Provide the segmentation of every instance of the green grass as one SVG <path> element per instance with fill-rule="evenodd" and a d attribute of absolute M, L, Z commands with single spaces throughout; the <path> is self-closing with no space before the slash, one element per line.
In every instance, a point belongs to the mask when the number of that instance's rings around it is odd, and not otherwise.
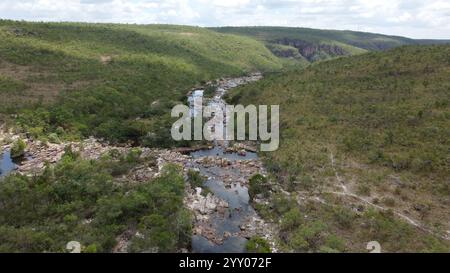
<path fill-rule="evenodd" d="M 328 142 L 342 152 L 348 153 L 372 163 L 388 167 L 396 171 L 407 171 L 443 179 L 448 174 L 447 155 L 449 128 L 449 114 L 448 110 L 450 83 L 448 79 L 450 46 L 424 46 L 422 47 L 403 47 L 384 53 L 371 53 L 355 57 L 320 63 L 304 70 L 269 77 L 262 81 L 236 90 L 231 96 L 240 97 L 242 103 L 280 104 L 281 108 L 282 146 L 273 156 L 284 155 L 286 164 L 290 156 L 300 160 L 301 152 L 291 146 L 305 142 Z"/>
<path fill-rule="evenodd" d="M 19 93 L 23 92 L 27 87 L 24 83 L 10 78 L 8 77 L 0 76 L 0 91 L 3 96 L 13 95 Z"/>
<path fill-rule="evenodd" d="M 415 40 L 403 37 L 352 31 L 325 30 L 304 28 L 284 27 L 220 27 L 211 29 L 224 33 L 230 33 L 254 38 L 265 43 L 268 48 L 276 55 L 284 59 L 289 56 L 293 45 L 301 55 L 310 62 L 313 62 L 330 59 L 341 56 L 356 55 L 369 51 L 376 51 L 385 50 L 404 45 L 422 44 L 449 43 L 449 41 L 441 40 Z M 288 58 L 288 64 L 285 63 L 286 68 L 290 69 L 306 66 L 302 59 L 300 63 L 292 62 L 292 58 Z M 279 45 L 291 47 L 282 49 Z M 299 57 L 294 59 L 300 60 Z"/>
<path fill-rule="evenodd" d="M 172 105 L 185 101 L 185 95 L 194 86 L 210 80 L 225 76 L 240 75 L 254 71 L 270 71 L 282 68 L 281 62 L 259 42 L 249 38 L 217 33 L 203 28 L 165 25 L 124 25 L 68 23 L 33 23 L 9 21 L 0 21 L 0 92 L 10 94 L 0 108 L 4 116 L 19 112 L 19 122 L 24 130 L 41 132 L 45 135 L 61 127 L 67 135 L 81 137 L 92 135 L 122 142 L 127 141 L 154 143 L 160 140 L 144 140 L 148 132 L 158 132 L 171 124 L 168 114 Z"/>
<path fill-rule="evenodd" d="M 414 44 L 414 40 L 409 38 L 362 32 L 350 31 L 326 30 L 303 28 L 279 27 L 225 27 L 221 28 L 213 28 L 216 30 L 225 33 L 232 33 L 255 37 L 264 41 L 274 41 L 286 38 L 298 39 L 313 43 L 322 43 L 337 42 L 355 47 L 357 48 L 369 50 L 382 50 L 403 45 Z"/>
<path fill-rule="evenodd" d="M 275 180 L 288 191 L 304 191 L 314 193 L 341 189 L 334 173 L 337 171 L 350 189 L 372 200 L 389 201 L 387 207 L 404 212 L 442 234 L 449 229 L 448 209 L 450 188 L 449 178 L 448 152 L 450 148 L 450 112 L 448 107 L 450 99 L 450 46 L 406 46 L 383 52 L 371 53 L 319 63 L 302 70 L 269 76 L 262 81 L 234 90 L 227 99 L 234 103 L 280 105 L 281 117 L 281 133 L 280 150 L 262 155 Z M 410 237 L 401 238 L 406 242 L 418 233 L 409 230 Z M 413 211 L 421 203 L 429 210 Z M 387 224 L 395 232 L 397 224 Z M 423 244 L 415 250 L 427 250 Z M 335 159 L 334 167 L 331 162 L 331 154 Z M 392 251 L 402 251 L 392 245 Z"/>

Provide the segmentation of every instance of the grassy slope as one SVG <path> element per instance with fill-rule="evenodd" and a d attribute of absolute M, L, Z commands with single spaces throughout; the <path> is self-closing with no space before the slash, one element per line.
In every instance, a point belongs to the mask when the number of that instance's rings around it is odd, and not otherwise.
<path fill-rule="evenodd" d="M 419 39 L 414 41 L 417 42 L 415 43 L 422 45 L 435 45 L 446 44 L 450 44 L 450 40 L 442 40 L 424 39 Z"/>
<path fill-rule="evenodd" d="M 88 135 L 92 134 L 122 141 L 142 137 L 148 131 L 160 126 L 153 124 L 155 120 L 160 120 L 162 115 L 169 112 L 169 107 L 178 100 L 182 100 L 189 89 L 201 82 L 228 75 L 236 75 L 256 70 L 265 71 L 279 69 L 281 65 L 279 60 L 259 42 L 248 38 L 216 33 L 202 28 L 164 25 L 122 25 L 59 23 L 32 23 L 9 21 L 0 21 L 0 91 L 4 99 L 0 108 L 2 114 L 22 113 L 24 109 L 33 109 L 33 111 L 19 116 L 19 120 L 27 130 L 39 135 L 54 131 L 59 127 L 71 135 L 83 134 Z M 144 118 L 144 121 L 135 121 L 136 117 Z"/>
<path fill-rule="evenodd" d="M 341 48 L 344 52 L 330 53 L 328 48 L 319 48 L 316 53 L 309 57 L 310 61 L 324 60 L 343 55 L 355 55 L 369 51 L 375 51 L 384 50 L 404 45 L 442 43 L 447 43 L 450 41 L 430 40 L 415 40 L 403 37 L 385 35 L 361 32 L 351 31 L 324 30 L 304 28 L 276 27 L 224 27 L 213 29 L 219 32 L 236 34 L 255 38 L 266 43 L 267 47 L 271 50 L 275 44 L 286 44 L 286 38 L 290 41 L 301 41 L 315 46 L 322 45 L 329 45 Z M 276 51 L 273 51 L 275 55 L 279 56 Z M 300 66 L 305 65 L 301 60 Z"/>
<path fill-rule="evenodd" d="M 448 155 L 450 144 L 450 113 L 449 109 L 450 91 L 450 46 L 408 46 L 381 53 L 372 53 L 320 63 L 301 71 L 295 71 L 279 76 L 269 77 L 262 81 L 235 91 L 230 97 L 233 102 L 239 101 L 245 104 L 279 104 L 281 108 L 281 146 L 279 150 L 265 155 L 267 164 L 282 185 L 290 191 L 305 191 L 311 193 L 342 190 L 336 179 L 336 170 L 350 191 L 383 206 L 406 214 L 441 234 L 450 229 L 448 209 L 450 190 Z M 357 224 L 345 228 L 335 224 L 334 217 L 342 217 L 343 213 L 333 214 L 319 209 L 309 213 L 316 215 L 322 213 L 318 219 L 329 219 L 334 233 L 341 234 L 354 248 L 360 241 L 358 251 L 362 251 L 362 241 L 376 239 L 381 240 L 390 251 L 431 250 L 430 242 L 419 241 L 415 244 L 407 244 L 414 236 L 425 237 L 389 218 L 379 218 L 374 230 L 380 229 L 378 233 L 361 229 Z M 375 216 L 363 214 L 354 222 L 368 226 Z M 336 196 L 322 194 L 328 201 L 342 206 L 342 200 L 336 200 Z M 336 161 L 333 167 L 330 158 L 332 153 Z M 389 240 L 399 241 L 397 245 Z M 401 235 L 403 229 L 409 230 Z"/>
<path fill-rule="evenodd" d="M 368 50 L 378 50 L 385 49 L 407 44 L 414 44 L 414 40 L 402 37 L 361 32 L 349 31 L 325 30 L 302 28 L 278 27 L 224 27 L 214 29 L 224 33 L 232 33 L 255 37 L 264 41 L 270 41 L 288 37 L 289 38 L 301 39 L 315 43 L 330 42 L 334 41 L 360 48 Z"/>

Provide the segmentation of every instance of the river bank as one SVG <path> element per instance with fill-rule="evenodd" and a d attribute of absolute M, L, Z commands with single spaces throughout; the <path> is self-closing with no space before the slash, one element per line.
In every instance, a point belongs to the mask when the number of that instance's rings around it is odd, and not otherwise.
<path fill-rule="evenodd" d="M 273 252 L 277 251 L 274 236 L 276 232 L 274 225 L 265 222 L 253 209 L 248 194 L 248 181 L 255 174 L 267 174 L 256 153 L 256 148 L 250 143 L 233 143 L 218 142 L 194 148 L 154 149 L 138 147 L 141 151 L 141 157 L 146 158 L 151 157 L 155 158 L 155 166 L 139 165 L 132 169 L 124 178 L 139 183 L 146 183 L 157 177 L 164 166 L 169 163 L 179 165 L 187 179 L 189 170 L 198 170 L 205 179 L 203 187 L 193 188 L 186 182 L 186 189 L 185 206 L 191 210 L 193 215 L 193 229 L 192 252 L 245 252 L 246 243 L 248 239 L 256 236 L 264 238 L 271 244 Z M 9 158 L 7 152 L 13 143 L 20 138 L 26 142 L 25 159 L 4 174 L 15 173 L 31 176 L 41 173 L 47 164 L 54 164 L 60 161 L 69 145 L 73 151 L 78 152 L 83 159 L 97 160 L 114 149 L 121 154 L 125 154 L 137 147 L 125 146 L 114 146 L 93 137 L 82 141 L 51 143 L 36 141 L 10 131 L 6 132 L 2 131 L 0 135 L 0 145 L 4 157 Z M 228 79 L 223 79 L 217 82 L 216 95 L 205 102 L 221 106 L 225 104 L 221 98 L 229 89 L 261 79 L 260 73 L 247 77 Z M 117 238 L 118 244 L 114 252 L 127 252 L 130 237 L 139 236 L 132 231 Z"/>

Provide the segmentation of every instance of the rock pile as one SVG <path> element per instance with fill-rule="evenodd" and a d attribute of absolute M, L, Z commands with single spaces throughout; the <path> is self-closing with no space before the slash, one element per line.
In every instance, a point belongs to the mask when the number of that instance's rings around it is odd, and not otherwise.
<path fill-rule="evenodd" d="M 60 161 L 65 152 L 66 148 L 71 147 L 74 152 L 79 152 L 82 158 L 87 159 L 94 160 L 98 159 L 107 152 L 114 149 L 122 153 L 126 153 L 131 147 L 113 147 L 94 138 L 90 138 L 80 142 L 66 142 L 57 144 L 55 143 L 45 143 L 41 141 L 33 141 L 29 139 L 24 139 L 27 144 L 26 151 L 26 160 L 22 162 L 22 164 L 18 166 L 18 172 L 24 174 L 30 174 L 39 173 L 47 163 L 53 164 Z"/>
<path fill-rule="evenodd" d="M 196 212 L 196 217 L 200 218 L 204 218 L 203 216 L 210 214 L 217 211 L 224 211 L 229 208 L 229 204 L 225 201 L 216 197 L 209 192 L 206 196 L 202 195 L 203 188 L 195 188 L 195 194 L 191 194 L 187 200 L 186 206 L 195 212 Z"/>

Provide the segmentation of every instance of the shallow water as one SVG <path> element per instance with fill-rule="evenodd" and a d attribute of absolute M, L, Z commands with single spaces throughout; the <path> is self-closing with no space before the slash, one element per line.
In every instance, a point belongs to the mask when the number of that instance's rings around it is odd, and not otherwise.
<path fill-rule="evenodd" d="M 193 236 L 192 241 L 192 247 L 194 253 L 244 253 L 246 244 L 247 244 L 247 240 L 243 238 L 236 237 L 232 237 L 227 240 L 221 245 L 216 245 L 212 243 L 205 238 L 200 236 Z"/>
<path fill-rule="evenodd" d="M 226 187 L 222 179 L 217 177 L 225 172 L 222 168 L 218 167 L 207 168 L 199 167 L 201 173 L 209 177 L 204 186 L 210 190 L 214 195 L 228 202 L 229 208 L 225 215 L 213 214 L 211 217 L 213 226 L 218 237 L 222 237 L 225 233 L 234 234 L 240 231 L 241 225 L 245 224 L 245 220 L 255 215 L 255 212 L 249 203 L 249 199 L 248 189 L 239 183 L 233 183 L 230 187 Z M 240 237 L 232 236 L 226 240 L 220 245 L 216 245 L 205 238 L 200 236 L 193 236 L 192 243 L 192 248 L 194 253 L 244 253 L 247 239 Z M 239 177 L 239 171 L 235 170 L 234 177 Z"/>
<path fill-rule="evenodd" d="M 232 237 L 228 239 L 221 245 L 216 245 L 209 241 L 205 238 L 200 236 L 193 236 L 192 241 L 193 252 L 196 253 L 244 253 L 247 241 L 246 239 L 238 237 Z"/>
<path fill-rule="evenodd" d="M 250 198 L 248 192 L 248 188 L 237 182 L 241 176 L 239 169 L 227 169 L 217 166 L 207 168 L 197 164 L 195 167 L 199 169 L 201 174 L 209 178 L 203 185 L 217 197 L 225 201 L 230 205 L 224 216 L 217 213 L 211 215 L 211 222 L 217 236 L 220 238 L 226 233 L 233 234 L 240 232 L 241 226 L 246 224 L 246 220 L 255 216 L 256 213 L 250 204 Z M 192 241 L 192 249 L 194 253 L 244 253 L 247 240 L 246 238 L 232 236 L 226 240 L 220 245 L 216 245 L 205 238 L 200 236 L 193 236 Z M 234 183 L 230 183 L 225 184 L 222 178 L 224 175 L 233 179 Z"/>
<path fill-rule="evenodd" d="M 0 158 L 0 177 L 6 176 L 7 175 L 16 169 L 17 166 L 12 159 L 9 150 L 5 150 L 7 151 L 4 151 Z"/>
<path fill-rule="evenodd" d="M 250 200 L 247 187 L 243 186 L 238 182 L 241 177 L 239 170 L 235 169 L 231 170 L 217 166 L 206 168 L 196 163 L 194 167 L 199 169 L 201 174 L 210 178 L 203 185 L 210 190 L 215 196 L 228 202 L 229 208 L 224 216 L 217 213 L 212 215 L 212 224 L 218 237 L 222 237 L 226 233 L 233 234 L 240 231 L 241 225 L 245 224 L 246 220 L 256 215 L 256 213 L 250 204 Z M 192 251 L 195 253 L 244 253 L 247 241 L 247 238 L 232 236 L 225 240 L 223 244 L 217 245 L 202 236 L 192 236 Z M 225 158 L 232 161 L 243 160 L 253 160 L 258 158 L 257 153 L 251 152 L 247 152 L 245 156 L 242 156 L 237 153 L 226 153 L 224 147 L 228 144 L 220 145 L 215 141 L 213 149 L 201 150 L 189 154 L 195 159 L 206 157 L 214 157 Z M 223 108 L 225 104 L 221 97 L 227 92 L 223 88 L 219 88 L 216 92 L 216 97 L 208 104 L 216 107 Z M 227 187 L 222 179 L 225 174 L 236 182 Z M 196 90 L 189 99 L 190 103 L 194 100 L 194 97 L 199 97 L 203 96 L 203 90 Z M 194 105 L 191 103 L 191 113 L 195 116 L 193 109 Z"/>

